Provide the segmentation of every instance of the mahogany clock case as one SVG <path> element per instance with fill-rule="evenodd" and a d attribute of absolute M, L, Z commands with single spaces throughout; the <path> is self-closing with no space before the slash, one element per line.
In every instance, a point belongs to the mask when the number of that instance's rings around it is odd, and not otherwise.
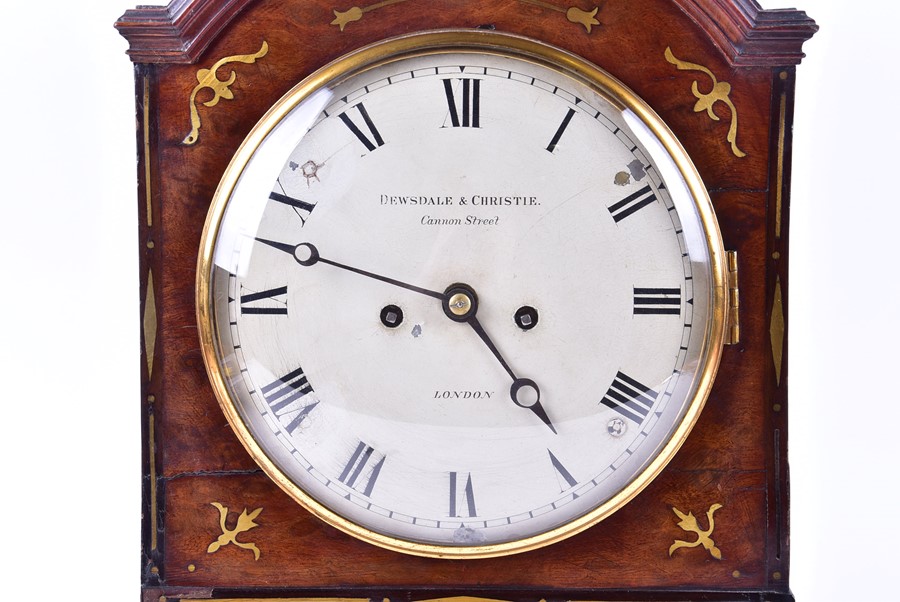
<path fill-rule="evenodd" d="M 423 599 L 469 596 L 507 600 L 790 600 L 787 441 L 787 334 L 790 156 L 795 68 L 802 58 L 801 46 L 818 28 L 804 13 L 794 10 L 764 11 L 752 0 L 610 0 L 597 4 L 528 0 L 432 2 L 407 0 L 353 6 L 318 0 L 234 0 L 227 2 L 181 0 L 164 7 L 142 7 L 126 12 L 117 23 L 135 63 L 141 266 L 143 474 L 142 585 L 144 599 L 297 597 Z M 194 300 L 194 281 L 201 230 L 219 180 L 247 133 L 280 97 L 312 71 L 347 52 L 394 35 L 434 29 L 482 27 L 531 37 L 573 52 L 609 71 L 648 103 L 671 128 L 693 160 L 712 198 L 726 249 L 734 252 L 732 302 L 733 344 L 726 345 L 711 396 L 691 434 L 667 468 L 632 502 L 593 528 L 554 545 L 527 553 L 490 559 L 454 560 L 412 557 L 365 544 L 319 521 L 291 500 L 255 464 L 229 427 L 212 392 L 199 349 Z"/>

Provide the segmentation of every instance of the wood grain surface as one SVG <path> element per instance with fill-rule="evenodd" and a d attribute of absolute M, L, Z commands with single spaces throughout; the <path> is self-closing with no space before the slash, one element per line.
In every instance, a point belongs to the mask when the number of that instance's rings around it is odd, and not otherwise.
<path fill-rule="evenodd" d="M 144 599 L 277 595 L 381 597 L 420 599 L 466 594 L 503 599 L 583 599 L 728 600 L 789 599 L 786 337 L 777 371 L 772 317 L 787 310 L 790 138 L 795 66 L 802 57 L 801 46 L 817 27 L 800 11 L 763 11 L 750 0 L 605 0 L 597 5 L 578 2 L 509 0 L 402 1 L 372 9 L 342 29 L 330 23 L 354 2 L 266 0 L 177 1 L 166 7 L 129 10 L 117 23 L 136 65 L 142 320 L 145 342 L 153 335 L 152 358 L 142 357 L 144 436 Z M 547 548 L 506 558 L 454 561 L 410 557 L 364 544 L 318 521 L 279 490 L 254 464 L 226 422 L 206 378 L 195 325 L 194 280 L 200 235 L 213 193 L 234 151 L 271 104 L 317 67 L 351 50 L 393 35 L 446 27 L 471 28 L 482 26 L 541 39 L 587 58 L 629 85 L 667 122 L 693 158 L 714 202 L 726 248 L 739 253 L 741 343 L 727 347 L 709 403 L 686 443 L 663 473 L 629 505 L 590 530 Z M 191 127 L 189 102 L 199 71 L 224 57 L 257 52 L 265 40 L 269 54 L 252 64 L 232 64 L 220 68 L 221 80 L 234 70 L 233 99 L 199 109 L 202 125 L 196 145 L 182 144 Z M 701 65 L 731 87 L 730 98 L 738 114 L 737 145 L 747 156 L 737 157 L 726 139 L 732 114 L 723 102 L 715 104 L 718 122 L 695 110 L 691 84 L 707 93 L 712 79 L 700 71 L 679 70 L 665 58 L 667 47 L 680 60 Z M 701 547 L 668 552 L 674 540 L 693 538 L 678 527 L 673 507 L 696 515 L 702 527 L 712 504 L 719 504 L 713 537 L 722 557 L 719 561 Z M 232 544 L 207 552 L 221 531 L 214 501 L 229 509 L 228 524 L 233 525 L 241 511 L 261 508 L 256 528 L 237 537 L 258 547 L 261 556 Z M 586 11 L 599 7 L 592 28 L 567 20 L 566 10 L 573 6 Z M 210 100 L 211 91 L 201 90 L 197 102 Z"/>

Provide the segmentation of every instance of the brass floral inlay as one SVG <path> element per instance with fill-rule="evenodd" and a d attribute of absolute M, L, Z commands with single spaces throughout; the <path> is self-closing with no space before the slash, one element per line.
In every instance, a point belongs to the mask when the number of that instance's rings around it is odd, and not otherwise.
<path fill-rule="evenodd" d="M 696 518 L 691 512 L 684 514 L 676 508 L 672 508 L 673 512 L 681 519 L 677 524 L 683 530 L 697 535 L 697 539 L 692 542 L 681 540 L 675 540 L 669 549 L 669 556 L 671 557 L 675 550 L 682 548 L 693 548 L 702 545 L 715 558 L 721 560 L 722 556 L 721 551 L 715 545 L 715 543 L 710 536 L 715 528 L 713 516 L 716 511 L 724 506 L 715 502 L 709 509 L 706 514 L 707 516 L 709 528 L 705 530 L 701 529 Z"/>
<path fill-rule="evenodd" d="M 196 97 L 200 91 L 209 88 L 213 93 L 213 98 L 202 104 L 207 107 L 212 107 L 218 104 L 221 99 L 233 99 L 234 95 L 230 88 L 237 78 L 236 73 L 232 70 L 226 81 L 220 80 L 217 74 L 218 69 L 229 63 L 238 62 L 248 64 L 255 63 L 257 59 L 264 57 L 268 51 L 268 43 L 263 41 L 260 50 L 254 54 L 236 55 L 223 58 L 218 61 L 209 69 L 199 69 L 196 75 L 198 82 L 190 96 L 190 119 L 192 127 L 191 131 L 183 140 L 184 145 L 193 145 L 198 141 L 201 124 L 199 113 L 196 103 Z"/>
<path fill-rule="evenodd" d="M 252 550 L 256 561 L 260 556 L 260 551 L 255 544 L 251 543 L 238 542 L 236 538 L 240 534 L 259 526 L 254 520 L 261 512 L 264 508 L 258 508 L 248 514 L 246 508 L 241 512 L 233 529 L 228 529 L 226 522 L 229 511 L 228 508 L 217 502 L 212 502 L 211 505 L 217 508 L 220 514 L 220 526 L 222 534 L 218 536 L 217 540 L 211 543 L 207 549 L 207 553 L 211 554 L 217 551 L 223 546 L 233 544 L 240 548 Z"/>
<path fill-rule="evenodd" d="M 731 124 L 727 135 L 727 139 L 735 156 L 741 158 L 747 155 L 739 149 L 736 143 L 738 124 L 737 110 L 729 96 L 732 89 L 728 82 L 720 82 L 710 70 L 703 66 L 681 60 L 675 57 L 668 46 L 665 52 L 665 57 L 668 62 L 676 66 L 678 70 L 685 70 L 700 71 L 706 74 L 712 81 L 712 89 L 706 93 L 700 93 L 697 81 L 692 82 L 692 93 L 698 99 L 694 107 L 694 112 L 701 112 L 705 110 L 710 118 L 715 121 L 720 121 L 719 117 L 714 111 L 714 107 L 717 102 L 722 102 L 731 110 Z"/>

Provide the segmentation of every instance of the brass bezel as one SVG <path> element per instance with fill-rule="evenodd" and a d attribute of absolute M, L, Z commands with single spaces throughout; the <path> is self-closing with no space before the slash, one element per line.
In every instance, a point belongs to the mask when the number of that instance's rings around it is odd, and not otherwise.
<path fill-rule="evenodd" d="M 202 234 L 196 278 L 196 312 L 202 353 L 212 387 L 227 419 L 249 453 L 275 483 L 306 509 L 333 526 L 364 541 L 392 550 L 420 556 L 439 558 L 486 558 L 525 552 L 563 540 L 596 524 L 629 502 L 658 475 L 682 445 L 696 421 L 708 397 L 722 355 L 728 302 L 725 271 L 725 253 L 711 201 L 696 169 L 676 137 L 650 107 L 622 83 L 598 67 L 564 50 L 521 36 L 482 30 L 439 30 L 399 36 L 364 47 L 332 62 L 305 78 L 274 105 L 252 130 L 233 157 L 216 191 Z M 352 522 L 321 504 L 288 479 L 260 448 L 229 396 L 220 359 L 219 345 L 214 333 L 212 292 L 213 254 L 220 224 L 228 202 L 244 168 L 265 138 L 291 109 L 318 89 L 383 64 L 404 58 L 447 52 L 496 53 L 516 56 L 562 73 L 587 85 L 615 104 L 634 112 L 660 141 L 679 169 L 693 198 L 704 231 L 710 259 L 711 280 L 710 317 L 700 358 L 703 366 L 697 375 L 697 390 L 681 422 L 653 460 L 623 489 L 595 509 L 559 527 L 534 536 L 504 543 L 476 546 L 445 546 L 407 541 L 377 533 Z"/>

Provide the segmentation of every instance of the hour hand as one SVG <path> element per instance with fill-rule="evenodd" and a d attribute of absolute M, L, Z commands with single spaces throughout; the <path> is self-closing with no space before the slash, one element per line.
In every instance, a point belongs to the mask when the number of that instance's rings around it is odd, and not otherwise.
<path fill-rule="evenodd" d="M 530 379 L 517 377 L 479 321 L 476 316 L 478 305 L 477 296 L 472 289 L 464 285 L 453 285 L 445 293 L 444 307 L 446 315 L 456 322 L 467 322 L 489 349 L 513 381 L 510 390 L 510 397 L 517 406 L 530 410 L 556 434 L 556 430 L 540 401 L 540 390 L 536 382 Z"/>
<path fill-rule="evenodd" d="M 263 239 L 257 237 L 255 240 L 289 254 L 293 257 L 296 262 L 302 266 L 307 267 L 322 263 L 354 273 L 444 301 L 444 294 L 410 284 L 378 274 L 331 260 L 321 256 L 316 246 L 312 243 L 304 242 L 294 245 Z"/>

